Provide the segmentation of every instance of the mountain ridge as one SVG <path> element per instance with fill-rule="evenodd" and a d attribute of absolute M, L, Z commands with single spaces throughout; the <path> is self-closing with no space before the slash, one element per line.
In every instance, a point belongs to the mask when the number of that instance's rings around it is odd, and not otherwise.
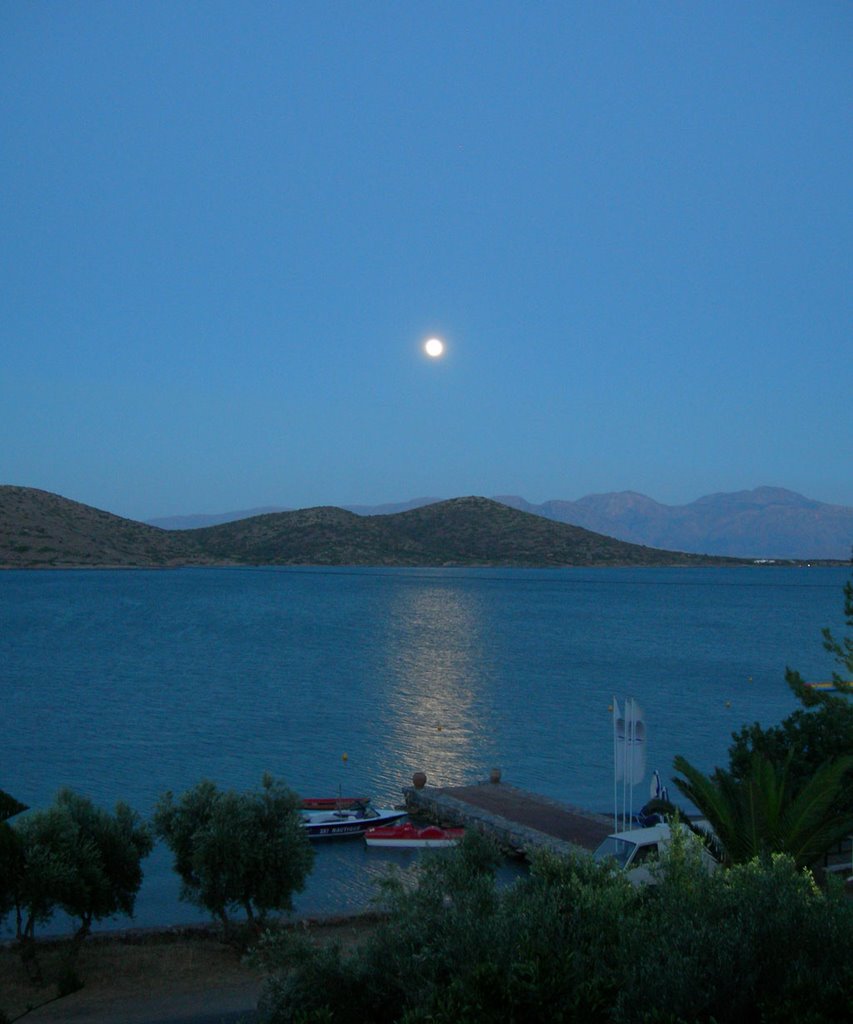
<path fill-rule="evenodd" d="M 166 567 L 216 565 L 499 566 L 530 567 L 592 566 L 695 566 L 741 564 L 738 560 L 655 549 L 618 540 L 519 510 L 487 498 L 473 496 L 424 505 L 395 514 L 362 516 L 342 508 L 322 507 L 267 514 L 189 531 L 169 531 L 120 517 L 38 489 L 1 485 L 0 490 L 0 566 L 5 568 L 136 567 Z"/>
<path fill-rule="evenodd" d="M 764 485 L 750 490 L 711 493 L 684 505 L 666 505 L 636 491 L 609 492 L 588 495 L 576 500 L 552 499 L 536 505 L 517 495 L 495 495 L 492 500 L 548 519 L 577 526 L 627 542 L 671 550 L 744 558 L 849 560 L 853 543 L 853 508 L 820 502 L 784 488 Z M 145 523 L 171 530 L 194 529 L 235 521 L 266 512 L 291 511 L 284 506 L 207 516 L 202 515 L 148 519 Z M 445 500 L 427 497 L 374 506 L 348 505 L 342 507 L 361 516 L 394 514 Z"/>

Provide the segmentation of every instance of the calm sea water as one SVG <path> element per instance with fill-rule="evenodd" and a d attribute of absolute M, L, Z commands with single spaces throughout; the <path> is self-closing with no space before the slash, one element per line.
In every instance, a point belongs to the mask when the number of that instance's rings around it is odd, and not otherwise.
<path fill-rule="evenodd" d="M 376 804 L 396 804 L 415 770 L 425 770 L 432 785 L 462 784 L 485 778 L 492 767 L 501 767 L 505 781 L 590 808 L 608 811 L 612 804 L 611 697 L 635 696 L 647 713 L 649 765 L 668 777 L 674 754 L 683 753 L 705 771 L 725 761 L 731 732 L 746 722 L 775 723 L 796 706 L 782 678 L 786 666 L 798 668 L 807 679 L 828 678 L 834 665 L 820 644 L 822 626 L 844 636 L 843 591 L 847 568 L 460 570 L 192 569 L 172 571 L 8 571 L 0 574 L 0 685 L 4 723 L 0 757 L 0 787 L 33 807 L 45 806 L 61 784 L 71 786 L 106 806 L 121 798 L 148 816 L 162 791 L 181 792 L 204 777 L 236 789 L 255 787 L 269 770 L 302 794 L 370 793 Z M 301 913 L 332 913 L 365 905 L 386 862 L 409 863 L 414 854 L 368 850 L 358 841 L 323 845 L 308 886 L 295 903 Z M 199 914 L 179 901 L 167 851 L 159 847 L 148 861 L 135 921 L 147 925 L 197 920 Z M 636 789 L 641 804 L 649 790 L 645 782 Z"/>

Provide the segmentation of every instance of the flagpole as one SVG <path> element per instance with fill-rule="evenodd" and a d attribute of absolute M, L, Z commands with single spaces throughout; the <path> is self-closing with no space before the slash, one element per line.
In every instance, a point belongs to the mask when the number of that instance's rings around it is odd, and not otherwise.
<path fill-rule="evenodd" d="M 630 698 L 626 698 L 624 713 L 624 744 L 623 742 L 624 753 L 623 788 L 622 797 L 622 831 L 626 831 L 627 821 L 626 817 L 629 779 L 629 762 L 630 750 L 629 746 L 630 726 L 630 717 L 629 706 Z"/>
<path fill-rule="evenodd" d="M 614 758 L 613 787 L 614 832 L 618 832 L 618 789 L 617 785 L 618 777 L 618 742 L 617 729 L 618 707 L 616 696 L 614 694 L 612 705 L 613 754 Z"/>
<path fill-rule="evenodd" d="M 630 827 L 633 828 L 633 797 L 634 787 L 637 781 L 636 775 L 637 773 L 637 710 L 636 701 L 632 697 L 632 742 L 631 746 L 632 752 L 631 787 L 629 806 L 629 817 Z"/>
<path fill-rule="evenodd" d="M 627 781 L 626 804 L 626 813 L 623 819 L 623 828 L 628 831 L 631 827 L 630 810 L 633 782 L 633 745 L 634 717 L 633 698 L 626 699 L 627 706 L 626 711 L 626 777 Z"/>

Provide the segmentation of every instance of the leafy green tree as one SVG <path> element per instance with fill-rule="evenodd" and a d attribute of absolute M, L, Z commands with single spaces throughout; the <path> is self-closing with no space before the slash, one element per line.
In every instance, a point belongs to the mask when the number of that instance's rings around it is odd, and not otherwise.
<path fill-rule="evenodd" d="M 93 922 L 117 915 L 133 916 L 136 897 L 143 881 L 141 862 L 153 850 L 153 836 L 138 814 L 125 803 L 117 802 L 113 814 L 96 806 L 90 799 L 65 788 L 60 791 L 55 802 L 57 811 L 68 818 L 73 825 L 74 841 L 71 879 L 61 901 L 63 909 L 71 916 L 79 920 L 78 938 L 83 938 L 90 933 Z"/>
<path fill-rule="evenodd" d="M 789 686 L 805 708 L 818 708 L 827 712 L 831 715 L 841 715 L 846 721 L 845 710 L 849 712 L 853 707 L 845 698 L 847 694 L 853 694 L 853 634 L 837 639 L 828 627 L 822 630 L 824 648 L 832 655 L 845 674 L 833 670 L 832 677 L 839 695 L 809 687 L 798 671 L 786 669 L 786 680 Z M 853 630 L 853 581 L 848 581 L 844 588 L 844 610 L 846 625 Z"/>
<path fill-rule="evenodd" d="M 213 782 L 203 780 L 177 800 L 169 791 L 158 802 L 154 819 L 156 832 L 167 843 L 174 856 L 174 867 L 182 882 L 181 898 L 211 912 L 229 931 L 229 914 L 240 907 L 253 927 L 259 925 L 270 911 L 291 911 L 293 893 L 302 890 L 315 856 L 300 819 L 298 797 L 280 781 L 265 773 L 260 791 L 241 793 L 219 790 Z"/>
<path fill-rule="evenodd" d="M 11 829 L 15 836 L 7 859 L 4 889 L 16 914 L 16 933 L 23 957 L 35 977 L 39 972 L 34 957 L 35 927 L 50 920 L 58 908 L 79 921 L 72 947 L 71 960 L 91 930 L 93 922 L 118 914 L 132 915 L 136 897 L 142 881 L 141 861 L 152 849 L 153 841 L 149 831 L 127 804 L 119 803 L 112 814 L 94 805 L 91 800 L 68 789 L 61 789 L 50 807 L 27 815 Z"/>
<path fill-rule="evenodd" d="M 820 691 L 808 686 L 797 670 L 786 669 L 786 682 L 802 706 L 777 725 L 765 728 L 756 722 L 733 734 L 733 743 L 729 750 L 729 772 L 738 779 L 745 779 L 751 775 L 753 756 L 758 753 L 780 769 L 785 765 L 789 783 L 800 787 L 825 763 L 845 756 L 853 752 L 853 687 L 844 685 L 853 679 L 853 634 L 837 640 L 828 628 L 823 630 L 824 646 L 836 659 L 847 678 L 834 671 L 833 678 L 839 692 Z M 844 588 L 846 624 L 853 629 L 853 581 L 848 581 Z M 849 808 L 853 811 L 852 791 Z"/>
<path fill-rule="evenodd" d="M 131 916 L 143 875 L 140 861 L 151 852 L 153 842 L 150 832 L 141 822 L 139 816 L 121 801 L 112 814 L 94 805 L 90 799 L 65 788 L 60 790 L 50 808 L 28 815 L 16 828 L 22 855 L 16 885 L 19 937 L 33 937 L 36 923 L 48 920 L 57 907 L 79 920 L 78 940 L 89 934 L 93 922 L 119 914 Z"/>
<path fill-rule="evenodd" d="M 658 885 L 646 891 L 646 898 L 626 920 L 620 936 L 618 995 L 611 1019 L 615 1022 L 743 1022 L 762 1021 L 783 1024 L 827 1024 L 851 1019 L 853 970 L 847 963 L 838 968 L 838 956 L 826 955 L 845 935 L 853 937 L 853 908 L 838 887 L 821 891 L 808 871 L 798 871 L 791 858 L 781 853 L 709 875 L 693 851 L 680 848 L 689 834 L 678 830 L 661 856 Z"/>
<path fill-rule="evenodd" d="M 828 849 L 853 830 L 853 812 L 849 811 L 850 797 L 849 773 L 853 765 L 853 755 L 824 763 L 803 784 L 790 783 L 788 769 L 790 759 L 780 768 L 763 756 L 755 754 L 749 777 L 743 779 L 719 770 L 712 777 L 706 776 L 680 755 L 675 758 L 674 767 L 683 777 L 674 778 L 675 785 L 698 809 L 714 830 L 718 852 L 726 863 L 743 863 L 771 853 L 787 853 L 799 868 L 813 866 Z"/>
<path fill-rule="evenodd" d="M 829 628 L 823 629 L 824 647 L 835 656 L 837 662 L 846 672 L 846 678 L 835 672 L 832 677 L 836 683 L 853 687 L 853 633 L 839 640 L 836 639 Z M 845 600 L 844 609 L 846 624 L 853 631 L 853 578 L 845 583 L 844 592 Z"/>
<path fill-rule="evenodd" d="M 8 879 L 16 914 L 16 936 L 20 943 L 30 942 L 34 939 L 36 926 L 48 922 L 59 907 L 69 887 L 72 872 L 71 863 L 74 856 L 74 830 L 66 816 L 53 808 L 35 812 L 14 828 L 15 854 Z"/>

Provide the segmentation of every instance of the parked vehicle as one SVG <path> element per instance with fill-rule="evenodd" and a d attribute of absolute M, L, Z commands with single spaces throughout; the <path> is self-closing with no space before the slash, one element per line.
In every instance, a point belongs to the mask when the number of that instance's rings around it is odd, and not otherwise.
<path fill-rule="evenodd" d="M 619 870 L 624 871 L 633 885 L 655 884 L 657 879 L 651 869 L 660 856 L 662 850 L 671 840 L 671 827 L 664 822 L 648 827 L 613 833 L 606 838 L 593 853 L 593 858 L 601 864 L 611 860 Z M 719 864 L 704 846 L 701 854 L 703 863 L 709 872 L 715 871 Z"/>

